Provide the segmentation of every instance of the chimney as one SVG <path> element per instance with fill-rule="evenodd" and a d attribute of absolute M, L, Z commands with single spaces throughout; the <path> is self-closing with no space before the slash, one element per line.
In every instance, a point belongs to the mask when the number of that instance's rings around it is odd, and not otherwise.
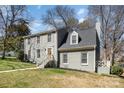
<path fill-rule="evenodd" d="M 101 26 L 100 22 L 96 22 L 96 27 L 94 28 L 96 28 L 99 39 L 100 40 L 101 29 L 100 26 Z"/>

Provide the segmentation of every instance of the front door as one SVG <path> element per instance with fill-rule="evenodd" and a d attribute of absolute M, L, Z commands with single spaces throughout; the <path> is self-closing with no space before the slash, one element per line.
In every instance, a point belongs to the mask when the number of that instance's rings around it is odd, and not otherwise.
<path fill-rule="evenodd" d="M 52 48 L 48 48 L 48 54 L 47 54 L 49 59 L 53 58 L 52 57 Z"/>

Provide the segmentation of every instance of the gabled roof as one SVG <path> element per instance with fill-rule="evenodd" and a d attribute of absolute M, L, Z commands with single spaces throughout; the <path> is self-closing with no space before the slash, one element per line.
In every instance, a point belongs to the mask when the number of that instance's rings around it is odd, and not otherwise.
<path fill-rule="evenodd" d="M 70 39 L 71 33 L 74 31 L 69 31 L 67 37 L 64 38 L 66 38 L 62 45 L 59 47 L 59 50 L 67 49 L 65 50 L 69 49 L 73 48 L 71 49 L 80 48 L 86 47 L 84 48 L 88 47 L 89 48 L 97 46 L 96 45 L 96 34 L 97 36 L 96 32 L 97 34 L 96 29 L 92 28 L 88 28 L 90 29 L 80 30 L 73 30 L 77 32 L 79 36 L 79 40 L 78 44 L 72 45 L 70 43 Z"/>
<path fill-rule="evenodd" d="M 29 38 L 38 36 L 46 34 L 53 33 L 57 31 L 58 30 L 48 30 L 50 31 L 45 31 L 34 34 L 22 37 L 25 38 Z"/>
<path fill-rule="evenodd" d="M 25 38 L 30 38 L 42 35 L 53 33 L 58 32 L 58 31 L 66 29 L 67 28 L 62 28 L 58 29 L 54 29 L 46 31 L 38 32 L 40 33 L 33 34 L 26 36 L 22 37 Z"/>

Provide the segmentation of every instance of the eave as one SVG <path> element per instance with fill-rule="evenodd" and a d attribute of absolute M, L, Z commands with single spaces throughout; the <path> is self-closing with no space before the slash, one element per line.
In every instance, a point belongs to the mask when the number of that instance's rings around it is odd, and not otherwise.
<path fill-rule="evenodd" d="M 22 37 L 25 38 L 23 39 L 30 38 L 38 36 L 47 34 L 52 33 L 54 33 L 58 30 L 49 30 L 51 31 L 46 31 L 35 34 L 30 35 Z"/>
<path fill-rule="evenodd" d="M 91 45 L 93 46 L 85 46 L 72 48 L 62 48 L 58 49 L 60 53 L 61 52 L 65 52 L 76 51 L 83 51 L 92 50 L 96 49 L 96 45 Z"/>

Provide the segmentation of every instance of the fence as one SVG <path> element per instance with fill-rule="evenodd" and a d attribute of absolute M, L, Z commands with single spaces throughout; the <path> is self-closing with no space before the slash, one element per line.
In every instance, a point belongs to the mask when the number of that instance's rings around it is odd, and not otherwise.
<path fill-rule="evenodd" d="M 106 63 L 102 61 L 98 61 L 97 64 L 97 73 L 102 74 L 110 74 L 110 64 L 111 66 L 110 61 L 106 61 L 108 62 Z"/>

